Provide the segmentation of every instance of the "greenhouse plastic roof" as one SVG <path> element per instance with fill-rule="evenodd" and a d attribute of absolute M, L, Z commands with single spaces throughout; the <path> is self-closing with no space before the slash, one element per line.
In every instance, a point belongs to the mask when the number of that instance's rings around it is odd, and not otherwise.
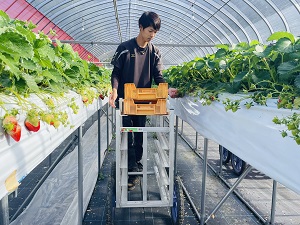
<path fill-rule="evenodd" d="M 79 43 L 102 62 L 110 62 L 118 44 L 138 35 L 138 19 L 144 11 L 154 11 L 160 15 L 162 22 L 161 28 L 152 42 L 160 47 L 165 68 L 193 60 L 197 56 L 202 57 L 217 50 L 213 47 L 217 44 L 233 44 L 255 40 L 265 44 L 268 37 L 273 33 L 279 31 L 288 31 L 296 36 L 300 36 L 300 28 L 299 24 L 300 18 L 300 0 L 200 0 L 162 0 L 158 1 L 136 0 L 28 0 L 29 3 L 75 40 L 71 43 Z"/>

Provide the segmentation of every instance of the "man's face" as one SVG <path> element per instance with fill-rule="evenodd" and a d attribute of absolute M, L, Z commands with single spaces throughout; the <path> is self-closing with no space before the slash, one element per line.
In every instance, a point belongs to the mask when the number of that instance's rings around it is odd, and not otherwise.
<path fill-rule="evenodd" d="M 151 26 L 143 29 L 143 27 L 140 27 L 140 32 L 145 42 L 149 42 L 154 39 L 154 38 L 156 35 L 157 31 Z"/>

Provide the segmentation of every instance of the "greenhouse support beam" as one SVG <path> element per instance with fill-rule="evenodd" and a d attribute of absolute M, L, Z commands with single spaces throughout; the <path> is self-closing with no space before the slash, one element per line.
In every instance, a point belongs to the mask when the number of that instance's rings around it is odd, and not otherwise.
<path fill-rule="evenodd" d="M 245 170 L 235 182 L 229 190 L 225 195 L 219 202 L 206 219 L 205 221 L 205 225 L 209 220 L 209 219 L 213 217 L 213 216 L 226 200 L 239 184 L 248 174 L 251 170 L 252 168 L 251 164 L 250 166 L 249 164 Z"/>
<path fill-rule="evenodd" d="M 106 42 L 94 41 L 90 41 L 72 40 L 58 40 L 62 43 L 77 44 L 85 44 L 96 45 L 94 44 L 101 45 L 115 45 L 117 46 L 121 44 L 117 42 Z M 155 43 L 155 46 L 172 47 L 215 47 L 216 44 L 178 44 L 174 43 L 169 44 L 165 43 Z M 56 43 L 56 40 L 52 40 L 53 43 Z"/>
<path fill-rule="evenodd" d="M 107 110 L 107 150 L 109 147 L 109 104 L 108 103 L 106 108 Z"/>
<path fill-rule="evenodd" d="M 78 225 L 81 225 L 83 220 L 83 153 L 82 146 L 83 148 L 82 138 L 82 126 L 81 124 L 78 128 L 78 203 Z"/>
<path fill-rule="evenodd" d="M 235 190 L 232 192 L 237 196 L 239 200 L 241 200 L 256 217 L 264 224 L 266 224 L 266 220 L 248 203 L 236 190 Z M 225 180 L 209 163 L 208 165 L 209 167 L 220 180 L 221 180 L 229 189 L 232 185 Z M 203 156 L 200 153 L 196 152 L 195 153 L 199 158 L 203 160 Z"/>
<path fill-rule="evenodd" d="M 97 123 L 98 127 L 98 176 L 100 175 L 101 169 L 101 113 L 100 108 L 97 112 L 98 119 Z"/>
<path fill-rule="evenodd" d="M 185 195 L 187 198 L 189 202 L 189 203 L 193 209 L 199 221 L 201 221 L 201 217 L 195 204 L 193 201 L 191 196 L 186 188 L 183 183 L 180 177 L 178 178 L 180 179 L 178 179 L 181 185 Z"/>
<path fill-rule="evenodd" d="M 239 200 L 241 200 L 256 217 L 264 224 L 268 223 L 267 222 L 249 203 L 235 190 L 232 192 L 237 196 Z M 225 180 L 221 175 L 223 173 L 217 172 L 208 162 L 208 166 L 221 181 L 222 181 L 229 189 L 232 185 Z M 186 137 L 182 134 L 178 132 L 178 134 L 187 145 L 193 150 L 195 148 L 189 142 Z M 203 155 L 196 151 L 193 152 L 201 159 L 204 160 L 203 157 Z M 197 207 L 193 210 L 197 211 Z M 198 218 L 199 218 L 200 221 L 200 215 Z M 184 185 L 183 182 L 182 185 Z M 220 169 L 222 169 L 221 167 Z M 186 194 L 188 194 L 187 192 Z M 192 203 L 191 205 L 193 205 Z"/>
<path fill-rule="evenodd" d="M 8 195 L 6 194 L 0 201 L 0 225 L 8 225 L 9 223 L 9 216 L 8 199 Z"/>
<path fill-rule="evenodd" d="M 194 150 L 195 152 L 198 148 L 198 132 L 196 130 L 196 135 L 195 146 Z"/>
<path fill-rule="evenodd" d="M 273 225 L 275 224 L 275 211 L 276 207 L 277 191 L 277 181 L 273 180 L 273 185 L 272 200 L 271 209 L 270 224 Z"/>
<path fill-rule="evenodd" d="M 204 150 L 203 163 L 202 180 L 201 200 L 201 209 L 200 216 L 201 216 L 200 220 L 200 224 L 203 225 L 204 225 L 205 221 L 205 209 L 206 191 L 206 186 L 207 168 L 208 161 L 207 159 L 208 143 L 208 139 L 206 138 L 204 138 Z"/>
<path fill-rule="evenodd" d="M 220 153 L 219 151 L 220 155 L 219 166 L 219 171 L 218 176 L 222 176 L 223 168 L 223 153 L 224 149 L 222 146 L 220 150 L 220 146 L 219 144 Z"/>
<path fill-rule="evenodd" d="M 115 133 L 114 118 L 115 118 L 114 111 L 115 113 L 115 108 L 111 107 L 110 106 L 111 110 L 111 117 L 110 115 L 111 119 L 110 118 L 111 126 L 111 134 Z"/>
<path fill-rule="evenodd" d="M 175 135 L 174 133 L 175 137 L 174 152 L 175 155 L 174 156 L 174 177 L 176 177 L 177 173 L 177 152 L 178 136 L 178 117 L 176 114 L 175 123 Z M 170 122 L 168 124 L 170 127 Z M 181 180 L 180 182 L 182 183 Z"/>

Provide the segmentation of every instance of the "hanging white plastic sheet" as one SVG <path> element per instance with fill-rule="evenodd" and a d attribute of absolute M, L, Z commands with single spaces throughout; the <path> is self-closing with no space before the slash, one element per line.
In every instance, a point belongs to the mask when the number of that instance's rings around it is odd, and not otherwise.
<path fill-rule="evenodd" d="M 277 181 L 299 194 L 300 194 L 300 165 L 299 161 L 300 157 L 300 146 L 290 137 L 283 138 L 280 131 L 288 129 L 283 125 L 278 125 L 272 122 L 275 116 L 282 118 L 294 113 L 300 113 L 300 110 L 277 109 L 276 100 L 272 99 L 267 101 L 267 106 L 256 105 L 248 109 L 245 108 L 242 100 L 241 107 L 236 112 L 226 111 L 221 101 L 227 98 L 234 99 L 246 97 L 242 95 L 238 95 L 224 94 L 220 96 L 221 102 L 214 101 L 211 105 L 205 106 L 201 104 L 201 99 L 189 96 L 175 99 L 169 99 L 169 107 L 174 109 L 174 113 L 180 118 L 190 124 L 198 133 L 207 138 L 210 139 L 223 146 L 243 160 L 271 178 Z"/>
<path fill-rule="evenodd" d="M 21 183 L 24 178 L 73 132 L 101 107 L 107 103 L 107 97 L 103 100 L 99 99 L 94 99 L 93 103 L 86 106 L 82 103 L 81 96 L 73 92 L 69 92 L 66 97 L 60 100 L 59 110 L 67 112 L 70 125 L 66 127 L 60 125 L 57 129 L 41 121 L 41 126 L 39 132 L 31 132 L 26 129 L 24 125 L 25 116 L 21 113 L 18 119 L 18 121 L 22 128 L 21 138 L 19 142 L 17 142 L 7 135 L 0 126 L 0 153 L 0 200 L 7 194 L 12 191 Z M 32 95 L 34 96 L 30 96 L 29 100 L 35 103 L 41 108 L 46 107 L 39 97 Z M 79 107 L 78 113 L 74 114 L 71 108 L 67 106 L 70 102 L 73 97 L 76 103 Z M 6 96 L 0 98 L 5 97 L 7 102 L 13 102 L 14 100 Z M 5 114 L 4 110 L 0 109 L 0 117 Z M 17 107 L 17 105 L 10 104 L 10 108 Z"/>
<path fill-rule="evenodd" d="M 77 147 L 62 159 L 43 183 L 36 193 L 27 207 L 10 225 L 38 225 L 42 224 L 61 225 L 74 225 L 78 224 L 78 147 Z M 86 211 L 88 204 L 98 178 L 98 125 L 96 121 L 88 130 L 82 138 L 83 162 L 83 213 Z M 107 143 L 107 120 L 105 115 L 101 119 L 101 164 L 103 163 L 105 150 L 110 143 Z M 111 122 L 109 125 L 109 141 L 111 141 L 112 133 Z"/>

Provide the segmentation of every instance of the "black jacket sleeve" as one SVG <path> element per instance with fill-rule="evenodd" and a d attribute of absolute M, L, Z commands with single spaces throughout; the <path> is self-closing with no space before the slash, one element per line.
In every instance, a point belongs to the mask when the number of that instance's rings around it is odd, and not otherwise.
<path fill-rule="evenodd" d="M 164 83 L 166 82 L 163 77 L 162 73 L 163 67 L 162 63 L 161 56 L 159 49 L 154 46 L 153 47 L 154 53 L 154 57 L 153 74 L 154 82 L 158 85 L 160 83 Z"/>
<path fill-rule="evenodd" d="M 112 88 L 114 88 L 118 89 L 119 84 L 120 80 L 121 73 L 123 66 L 125 54 L 123 54 L 127 52 L 127 50 L 123 47 L 125 46 L 119 45 L 112 59 L 111 64 L 114 65 L 114 68 L 112 72 L 111 78 L 111 82 Z"/>

